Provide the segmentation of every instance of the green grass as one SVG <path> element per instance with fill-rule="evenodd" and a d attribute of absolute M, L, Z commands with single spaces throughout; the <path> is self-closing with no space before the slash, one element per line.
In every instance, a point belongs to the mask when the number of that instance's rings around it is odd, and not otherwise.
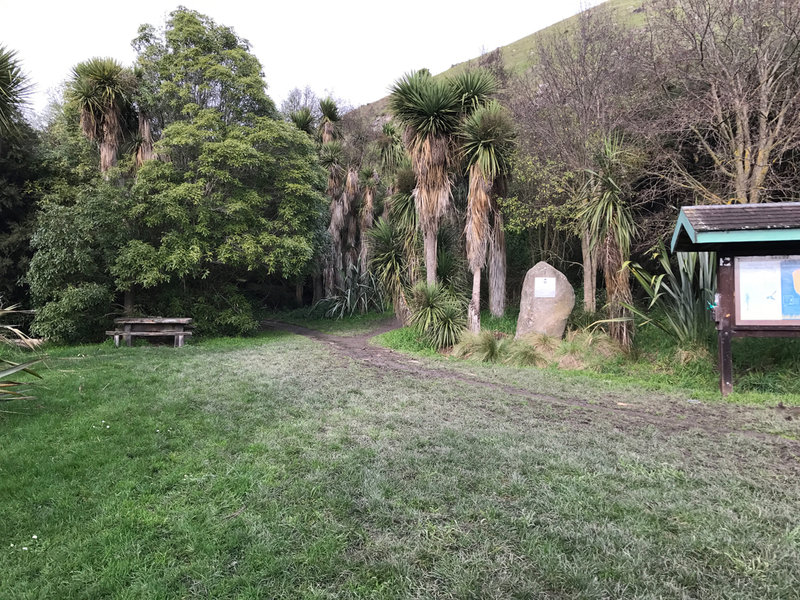
<path fill-rule="evenodd" d="M 325 333 L 343 336 L 353 336 L 368 333 L 377 325 L 394 317 L 394 313 L 390 310 L 383 313 L 371 313 L 350 316 L 340 319 L 326 318 L 318 315 L 306 308 L 274 312 L 265 314 L 263 318 L 299 325 Z"/>
<path fill-rule="evenodd" d="M 586 369 L 578 371 L 561 371 L 564 376 L 574 377 L 581 381 L 597 381 L 619 386 L 638 386 L 644 390 L 680 393 L 704 401 L 757 405 L 774 405 L 780 402 L 786 405 L 800 406 L 800 340 L 744 338 L 734 340 L 734 393 L 723 399 L 719 393 L 719 383 L 713 346 L 709 351 L 681 351 L 670 338 L 653 326 L 637 328 L 634 350 L 630 355 L 618 354 L 609 358 L 596 357 L 590 361 Z M 404 328 L 380 335 L 374 340 L 378 345 L 420 356 L 436 356 L 436 352 L 417 337 L 412 328 Z M 481 315 L 482 328 L 497 331 L 513 336 L 516 329 L 517 314 L 513 313 L 496 319 L 484 311 Z M 582 319 L 587 323 L 593 321 L 596 317 Z"/>
<path fill-rule="evenodd" d="M 536 49 L 541 40 L 551 35 L 562 35 L 576 27 L 579 17 L 575 15 L 529 35 L 501 48 L 504 66 L 510 72 L 519 74 L 523 73 L 535 64 L 536 58 Z M 645 21 L 645 14 L 641 12 L 633 12 L 644 4 L 643 0 L 609 0 L 600 5 L 604 8 L 614 10 L 621 22 L 628 24 L 632 27 L 643 25 Z M 449 77 L 477 64 L 478 57 L 456 64 L 440 75 L 444 77 Z"/>
<path fill-rule="evenodd" d="M 776 453 L 767 440 L 737 433 L 715 435 L 693 430 L 671 433 L 652 426 L 622 428 L 610 414 L 594 413 L 586 424 L 580 407 L 564 408 L 452 379 L 444 381 L 367 368 L 330 353 L 328 347 L 303 338 L 276 333 L 243 340 L 210 339 L 178 349 L 147 346 L 115 349 L 111 344 L 50 349 L 35 402 L 5 403 L 0 419 L 4 447 L 0 456 L 0 598 L 587 598 L 625 597 L 790 598 L 800 589 L 800 490 L 796 456 Z M 582 398 L 590 409 L 610 392 L 603 384 L 578 387 L 573 379 L 537 369 L 478 369 L 494 382 L 496 372 L 524 383 L 534 392 Z M 613 390 L 613 401 L 668 408 L 675 399 L 634 388 Z M 760 429 L 788 437 L 797 433 L 797 422 L 768 420 L 765 413 L 752 413 Z M 475 371 L 475 363 L 436 360 L 437 367 Z"/>

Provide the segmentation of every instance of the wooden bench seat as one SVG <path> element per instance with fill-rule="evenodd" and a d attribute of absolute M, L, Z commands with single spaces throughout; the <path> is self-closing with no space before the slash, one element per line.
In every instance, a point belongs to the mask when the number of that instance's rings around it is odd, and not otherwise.
<path fill-rule="evenodd" d="M 158 331 L 135 331 L 114 330 L 105 332 L 106 335 L 114 337 L 115 346 L 119 347 L 120 338 L 125 339 L 127 345 L 131 346 L 133 337 L 174 337 L 174 347 L 179 347 L 183 346 L 184 338 L 192 335 L 192 331 L 181 330 L 177 331 L 160 330 Z"/>

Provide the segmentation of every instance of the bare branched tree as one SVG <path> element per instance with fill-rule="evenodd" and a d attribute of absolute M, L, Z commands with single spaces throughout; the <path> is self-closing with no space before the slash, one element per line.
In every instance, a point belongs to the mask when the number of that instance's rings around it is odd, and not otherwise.
<path fill-rule="evenodd" d="M 677 142 L 670 157 L 672 168 L 667 174 L 675 184 L 691 191 L 697 198 L 714 203 L 728 202 L 749 203 L 783 199 L 786 195 L 786 184 L 778 167 L 800 145 L 800 2 L 779 0 L 652 0 L 648 12 L 652 42 L 654 72 L 660 85 L 660 99 L 670 110 L 662 111 L 663 118 L 654 122 L 654 132 L 672 136 Z"/>
<path fill-rule="evenodd" d="M 603 6 L 579 14 L 574 30 L 555 30 L 541 42 L 536 50 L 537 66 L 525 76 L 513 82 L 509 102 L 518 125 L 521 146 L 528 152 L 561 164 L 564 170 L 572 172 L 575 180 L 574 193 L 569 201 L 580 203 L 581 175 L 593 166 L 592 161 L 601 140 L 624 124 L 635 107 L 639 85 L 640 45 L 635 31 L 617 21 L 615 13 Z M 584 280 L 584 309 L 595 312 L 597 258 L 588 233 L 579 229 L 575 231 L 581 239 Z"/>

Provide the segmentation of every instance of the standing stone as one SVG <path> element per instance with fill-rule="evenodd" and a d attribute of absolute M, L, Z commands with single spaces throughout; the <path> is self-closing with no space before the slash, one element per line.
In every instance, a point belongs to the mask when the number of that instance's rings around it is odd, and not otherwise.
<path fill-rule="evenodd" d="M 538 263 L 528 271 L 524 281 L 520 305 L 520 311 L 515 338 L 519 338 L 530 332 L 540 333 L 559 338 L 563 336 L 568 318 L 574 307 L 575 301 L 575 296 L 573 288 L 568 281 L 565 275 L 544 261 Z"/>

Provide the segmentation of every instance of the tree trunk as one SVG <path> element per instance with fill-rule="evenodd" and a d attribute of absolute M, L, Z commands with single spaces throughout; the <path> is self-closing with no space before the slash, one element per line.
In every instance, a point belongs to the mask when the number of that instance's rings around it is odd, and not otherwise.
<path fill-rule="evenodd" d="M 605 241 L 604 256 L 604 272 L 608 299 L 609 333 L 612 338 L 619 343 L 624 350 L 629 350 L 632 344 L 635 331 L 633 321 L 629 310 L 624 307 L 623 303 L 632 304 L 632 295 L 628 270 L 622 268 L 624 258 L 620 249 L 611 236 Z"/>
<path fill-rule="evenodd" d="M 437 233 L 435 229 L 430 229 L 424 232 L 424 248 L 425 256 L 426 280 L 429 285 L 434 285 L 437 281 Z"/>
<path fill-rule="evenodd" d="M 112 167 L 116 165 L 117 157 L 121 134 L 121 125 L 119 121 L 119 116 L 113 107 L 106 107 L 103 112 L 103 123 L 102 127 L 103 137 L 99 144 L 100 158 L 100 171 L 104 174 L 104 178 L 108 179 L 107 171 Z"/>
<path fill-rule="evenodd" d="M 480 296 L 481 274 L 480 269 L 476 269 L 473 275 L 473 284 L 471 300 L 468 307 L 468 313 L 467 324 L 469 331 L 476 333 L 480 333 Z"/>
<path fill-rule="evenodd" d="M 314 305 L 318 302 L 323 299 L 323 275 L 320 273 L 313 276 L 313 294 L 312 305 Z"/>
<path fill-rule="evenodd" d="M 323 270 L 322 277 L 323 281 L 322 298 L 326 298 L 330 297 L 334 294 L 335 286 L 335 266 L 333 260 L 333 252 L 329 252 L 323 259 Z"/>
<path fill-rule="evenodd" d="M 411 312 L 406 299 L 404 289 L 400 289 L 394 301 L 394 309 L 396 317 L 401 323 L 404 326 L 408 325 L 410 321 Z"/>
<path fill-rule="evenodd" d="M 495 208 L 494 215 L 494 226 L 490 240 L 489 255 L 489 306 L 491 314 L 496 317 L 502 317 L 505 311 L 506 303 L 506 276 L 507 266 L 505 237 L 503 227 L 503 219 L 501 213 Z"/>
<path fill-rule="evenodd" d="M 584 310 L 589 313 L 596 313 L 596 279 L 597 273 L 596 256 L 596 252 L 591 246 L 591 240 L 589 231 L 585 230 L 581 236 L 581 245 L 583 264 L 583 284 Z"/>
<path fill-rule="evenodd" d="M 150 122 L 146 115 L 140 113 L 139 117 L 138 128 L 140 139 L 136 157 L 136 164 L 138 168 L 145 162 L 154 158 L 153 136 Z"/>
<path fill-rule="evenodd" d="M 134 311 L 134 296 L 132 290 L 129 289 L 124 292 L 123 302 L 124 310 L 124 314 L 127 316 L 132 316 Z"/>
<path fill-rule="evenodd" d="M 295 296 L 296 302 L 299 307 L 303 306 L 304 281 L 301 279 L 296 282 L 295 291 Z"/>

